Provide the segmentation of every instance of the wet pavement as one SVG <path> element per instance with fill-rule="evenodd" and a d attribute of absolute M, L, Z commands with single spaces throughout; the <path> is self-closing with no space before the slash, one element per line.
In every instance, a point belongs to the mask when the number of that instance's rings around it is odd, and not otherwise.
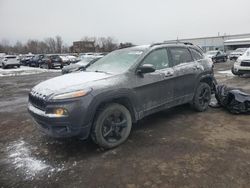
<path fill-rule="evenodd" d="M 152 115 L 135 124 L 127 142 L 115 149 L 106 151 L 101 150 L 89 140 L 83 141 L 76 139 L 55 140 L 43 135 L 36 129 L 30 116 L 27 112 L 27 96 L 31 87 L 42 81 L 60 74 L 56 72 L 41 73 L 41 74 L 10 77 L 0 77 L 0 187 L 98 187 L 103 188 L 124 187 L 128 188 L 145 187 L 218 187 L 222 188 L 237 187 L 249 187 L 250 183 L 250 115 L 233 115 L 222 109 L 210 109 L 203 113 L 194 112 L 188 105 L 181 106 Z M 234 76 L 230 73 L 231 63 L 222 63 L 215 66 L 216 77 L 219 83 L 227 84 L 234 87 L 240 87 L 250 93 L 250 76 L 238 77 Z"/>

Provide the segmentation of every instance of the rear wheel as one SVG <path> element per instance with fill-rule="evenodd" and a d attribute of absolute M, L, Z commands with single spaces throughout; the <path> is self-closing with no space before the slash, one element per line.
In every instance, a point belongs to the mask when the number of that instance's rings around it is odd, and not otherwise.
<path fill-rule="evenodd" d="M 130 133 L 132 125 L 132 122 L 131 115 L 128 109 L 122 105 L 114 103 L 113 103 L 99 110 L 99 111 L 93 125 L 91 135 L 93 141 L 100 146 L 107 149 L 116 147 L 117 146 L 123 143 L 128 137 Z"/>
<path fill-rule="evenodd" d="M 194 109 L 200 112 L 202 112 L 208 109 L 209 104 L 211 99 L 211 89 L 209 85 L 207 83 L 201 82 L 198 87 L 196 91 L 195 95 L 193 99 L 193 103 L 192 105 Z"/>

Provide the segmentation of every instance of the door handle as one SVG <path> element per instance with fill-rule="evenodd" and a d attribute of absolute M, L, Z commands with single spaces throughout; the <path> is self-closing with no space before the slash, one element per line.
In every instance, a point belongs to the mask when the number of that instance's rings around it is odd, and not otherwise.
<path fill-rule="evenodd" d="M 173 72 L 166 72 L 165 75 L 165 77 L 168 77 L 173 76 Z"/>

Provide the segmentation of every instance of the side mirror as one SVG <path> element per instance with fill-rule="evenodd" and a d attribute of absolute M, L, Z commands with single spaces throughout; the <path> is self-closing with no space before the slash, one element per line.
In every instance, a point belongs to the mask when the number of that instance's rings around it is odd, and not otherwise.
<path fill-rule="evenodd" d="M 137 73 L 139 74 L 143 74 L 148 73 L 155 72 L 155 69 L 153 65 L 151 64 L 145 64 L 143 65 L 139 67 L 138 66 Z"/>

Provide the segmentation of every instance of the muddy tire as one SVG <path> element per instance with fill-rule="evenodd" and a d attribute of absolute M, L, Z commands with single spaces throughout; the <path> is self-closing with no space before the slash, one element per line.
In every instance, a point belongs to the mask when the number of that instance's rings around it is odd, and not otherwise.
<path fill-rule="evenodd" d="M 210 102 L 211 100 L 211 89 L 209 85 L 207 83 L 201 82 L 197 88 L 196 92 L 193 99 L 192 106 L 196 111 L 202 112 L 207 110 Z"/>
<path fill-rule="evenodd" d="M 98 111 L 94 121 L 91 133 L 92 140 L 101 147 L 105 149 L 108 149 L 113 148 L 123 143 L 128 137 L 130 133 L 132 125 L 132 120 L 131 115 L 128 109 L 122 105 L 116 103 L 112 103 L 112 104 L 107 105 L 100 109 Z"/>

